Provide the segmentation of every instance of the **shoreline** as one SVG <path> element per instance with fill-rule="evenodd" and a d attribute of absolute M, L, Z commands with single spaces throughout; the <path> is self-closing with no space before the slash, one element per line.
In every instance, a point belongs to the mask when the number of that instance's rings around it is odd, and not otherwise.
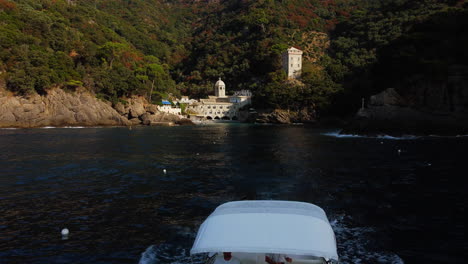
<path fill-rule="evenodd" d="M 342 139 L 357 138 L 361 138 L 381 140 L 415 140 L 429 138 L 463 138 L 468 137 L 468 134 L 409 134 L 395 135 L 383 133 L 369 134 L 342 133 L 343 129 L 337 129 L 337 127 L 332 127 L 324 125 L 297 123 L 286 124 L 270 123 L 265 123 L 233 122 L 214 122 L 210 121 L 206 122 L 194 122 L 193 126 L 218 125 L 229 125 L 240 124 L 256 126 L 274 126 L 295 127 L 300 126 L 315 129 L 328 129 L 331 131 L 322 133 L 320 135 Z M 50 129 L 94 129 L 117 128 L 126 128 L 130 130 L 134 128 L 155 127 L 167 127 L 169 126 L 161 125 L 151 125 L 151 126 L 139 124 L 134 126 L 128 125 L 107 125 L 85 126 L 53 126 L 31 127 L 0 127 L 0 130 L 20 130 L 39 129 L 43 130 Z M 184 125 L 175 124 L 169 127 L 173 127 L 186 126 Z"/>

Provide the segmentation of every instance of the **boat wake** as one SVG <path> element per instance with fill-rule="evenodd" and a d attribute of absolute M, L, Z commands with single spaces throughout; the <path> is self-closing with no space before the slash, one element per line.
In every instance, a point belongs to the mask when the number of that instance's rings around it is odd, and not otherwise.
<path fill-rule="evenodd" d="M 336 236 L 340 264 L 404 264 L 404 262 L 399 256 L 394 253 L 382 250 L 374 250 L 373 248 L 375 243 L 369 237 L 375 234 L 375 230 L 369 227 L 350 227 L 347 223 L 351 222 L 351 218 L 344 216 L 332 217 L 330 223 Z M 139 264 L 203 264 L 206 258 L 203 254 L 191 257 L 189 253 L 190 249 L 179 245 L 167 243 L 149 246 L 141 255 Z M 186 239 L 194 239 L 195 233 L 188 235 L 181 235 Z"/>
<path fill-rule="evenodd" d="M 182 247 L 169 244 L 161 244 L 159 245 L 152 245 L 147 248 L 141 255 L 139 262 L 139 264 L 204 264 L 205 256 L 195 256 L 191 257 L 187 249 Z"/>
<path fill-rule="evenodd" d="M 330 223 L 335 233 L 336 237 L 340 264 L 362 264 L 366 263 L 385 264 L 404 264 L 404 261 L 397 255 L 391 252 L 375 250 L 372 249 L 375 243 L 369 237 L 376 231 L 369 227 L 349 227 L 346 223 L 350 221 L 350 217 L 342 216 L 338 216 L 331 220 Z"/>

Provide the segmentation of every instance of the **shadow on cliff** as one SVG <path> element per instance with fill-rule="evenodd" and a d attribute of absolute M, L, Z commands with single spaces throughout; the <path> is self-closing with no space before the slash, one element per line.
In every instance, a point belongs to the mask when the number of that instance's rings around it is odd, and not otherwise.
<path fill-rule="evenodd" d="M 468 134 L 468 48 L 468 10 L 452 9 L 439 13 L 416 25 L 411 30 L 377 52 L 377 63 L 372 67 L 370 79 L 372 90 L 376 95 L 369 97 L 367 107 L 360 110 L 357 115 L 343 131 L 343 133 L 370 134 Z"/>
<path fill-rule="evenodd" d="M 467 111 L 468 104 L 468 10 L 461 11 L 453 9 L 430 17 L 427 21 L 416 25 L 412 30 L 378 52 L 378 62 L 375 66 L 372 80 L 374 87 L 378 87 L 382 90 L 392 87 L 405 99 L 410 106 L 429 111 L 458 112 Z"/>

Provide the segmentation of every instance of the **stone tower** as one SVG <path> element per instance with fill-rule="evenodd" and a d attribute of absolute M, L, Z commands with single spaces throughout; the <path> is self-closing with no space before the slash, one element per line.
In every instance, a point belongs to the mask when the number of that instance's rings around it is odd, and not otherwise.
<path fill-rule="evenodd" d="M 225 92 L 225 83 L 219 77 L 219 79 L 215 84 L 215 96 L 218 97 L 226 97 Z"/>
<path fill-rule="evenodd" d="M 302 56 L 303 52 L 297 48 L 291 47 L 285 51 L 282 55 L 282 60 L 283 68 L 286 73 L 288 77 L 288 79 L 296 79 L 300 78 L 302 69 Z"/>

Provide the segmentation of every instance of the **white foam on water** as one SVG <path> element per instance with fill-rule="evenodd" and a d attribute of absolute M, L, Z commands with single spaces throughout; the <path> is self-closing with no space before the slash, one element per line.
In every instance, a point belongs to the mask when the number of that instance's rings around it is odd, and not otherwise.
<path fill-rule="evenodd" d="M 43 127 L 39 127 L 39 129 L 48 129 L 61 128 L 78 129 L 85 128 L 87 127 L 81 126 L 72 126 L 58 127 L 50 126 L 47 126 Z M 13 130 L 22 129 L 24 128 L 0 128 L 0 130 Z M 100 127 L 95 127 L 98 128 Z"/>
<path fill-rule="evenodd" d="M 429 135 L 429 137 L 442 138 L 457 138 L 464 137 L 468 137 L 468 135 L 459 135 L 451 136 L 437 135 L 431 134 L 433 135 Z"/>
<path fill-rule="evenodd" d="M 141 255 L 141 257 L 138 263 L 141 264 L 204 264 L 206 257 L 202 255 L 196 256 L 190 256 L 187 250 L 181 247 L 173 245 L 167 244 L 162 244 L 158 245 L 152 245 L 147 248 Z"/>
<path fill-rule="evenodd" d="M 40 129 L 48 129 L 61 128 L 76 129 L 86 128 L 87 127 L 79 126 L 70 126 L 60 127 L 50 126 L 46 126 L 44 127 L 40 127 Z"/>
<path fill-rule="evenodd" d="M 410 140 L 419 139 L 420 137 L 413 135 L 404 135 L 400 137 L 396 137 L 388 135 L 384 135 L 368 136 L 353 134 L 340 134 L 341 131 L 336 131 L 332 132 L 322 133 L 322 135 L 334 137 L 339 138 L 362 138 L 379 139 L 398 140 Z"/>
<path fill-rule="evenodd" d="M 372 228 L 368 227 L 350 227 L 345 223 L 350 220 L 350 218 L 342 215 L 335 218 L 330 221 L 332 227 L 335 233 L 337 243 L 339 259 L 339 264 L 404 264 L 404 261 L 399 256 L 394 253 L 385 251 L 375 251 L 369 248 L 374 244 L 369 239 L 370 235 L 376 231 Z"/>

